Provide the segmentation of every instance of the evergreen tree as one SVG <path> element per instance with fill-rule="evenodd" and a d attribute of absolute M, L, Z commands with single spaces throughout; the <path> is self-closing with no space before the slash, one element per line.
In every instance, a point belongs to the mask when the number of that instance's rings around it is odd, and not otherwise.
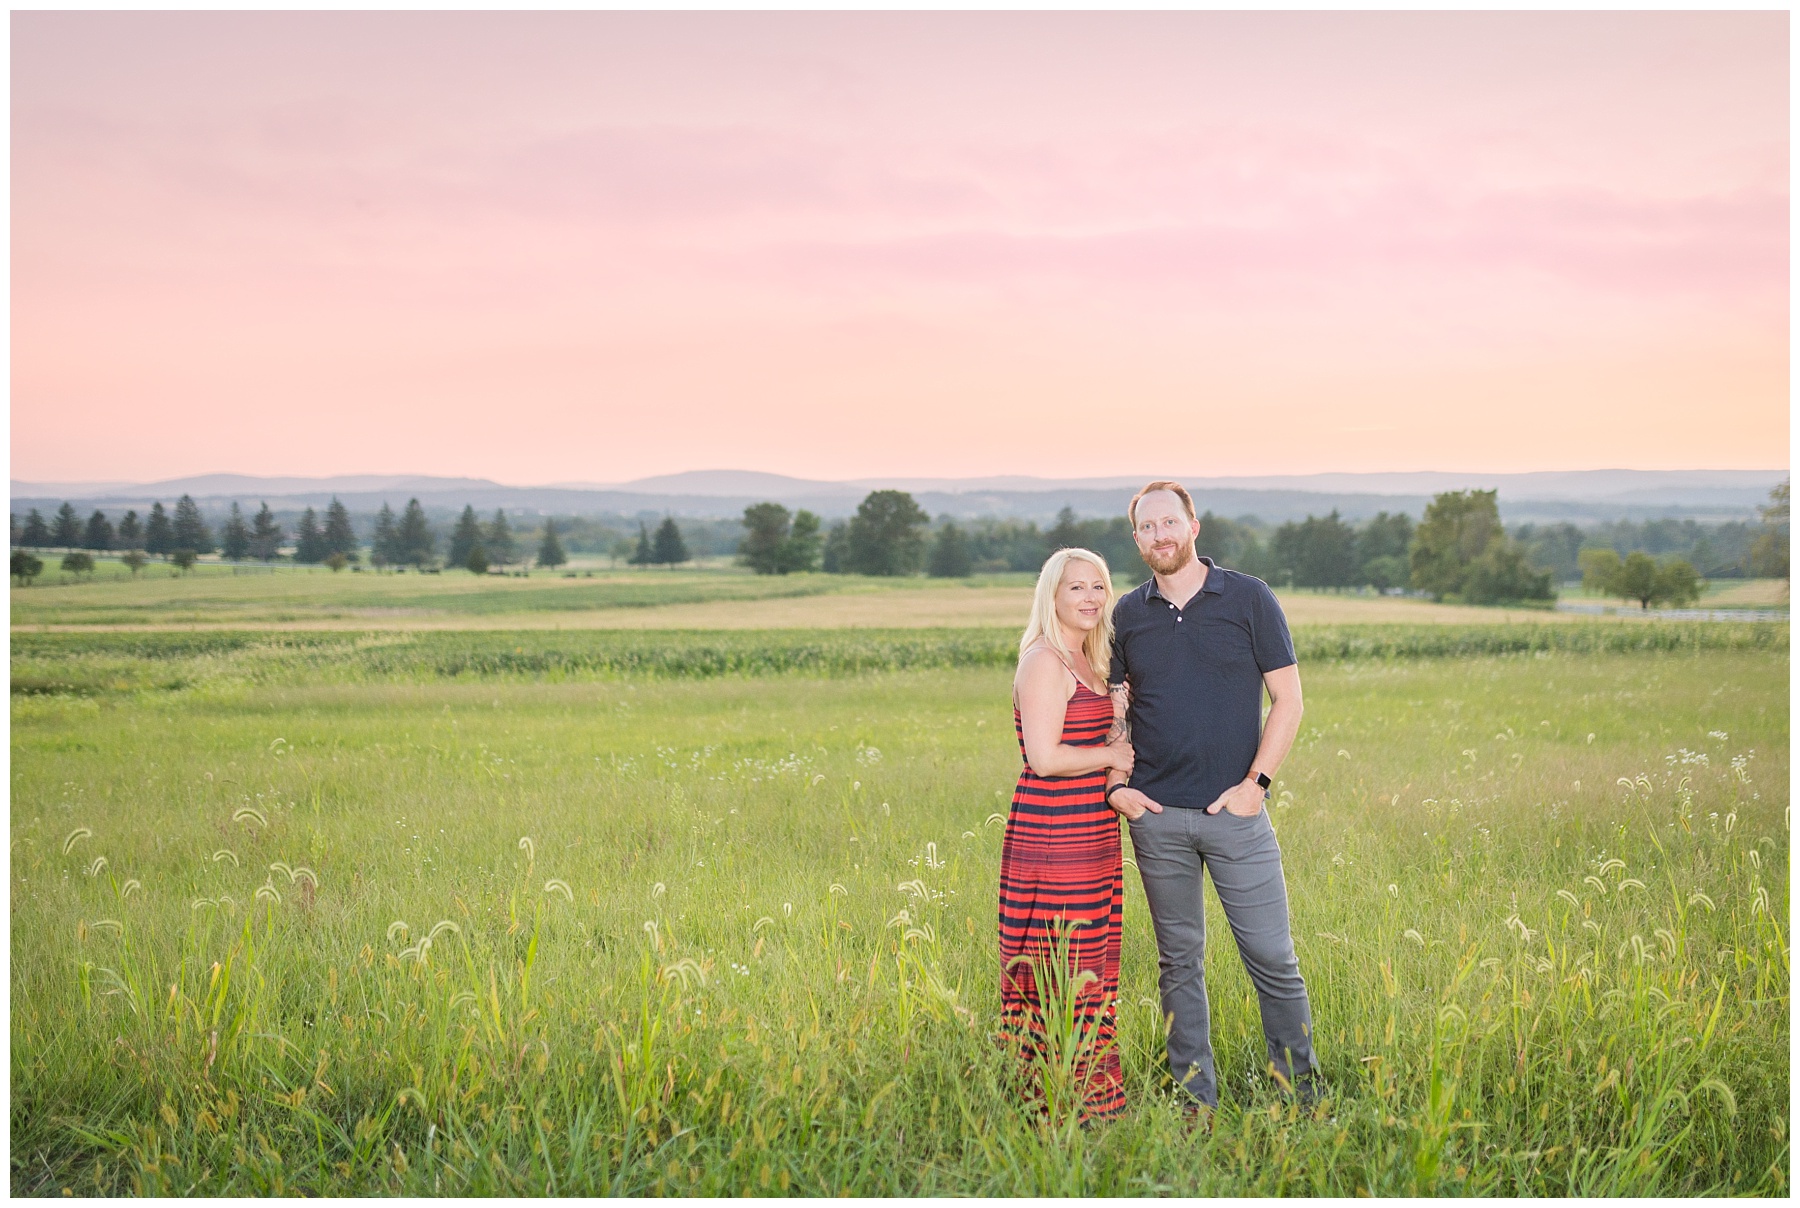
<path fill-rule="evenodd" d="M 1325 518 L 1309 516 L 1302 522 L 1290 522 L 1277 529 L 1271 544 L 1274 560 L 1284 578 L 1295 586 L 1341 588 L 1357 585 L 1356 533 L 1342 519 L 1334 508 Z"/>
<path fill-rule="evenodd" d="M 655 563 L 669 566 L 688 561 L 690 556 L 678 526 L 672 517 L 666 517 L 655 534 L 652 559 Z"/>
<path fill-rule="evenodd" d="M 865 497 L 849 525 L 845 569 L 862 574 L 892 576 L 912 574 L 921 569 L 925 551 L 924 531 L 930 519 L 908 492 L 896 490 L 877 490 Z"/>
<path fill-rule="evenodd" d="M 65 501 L 56 514 L 52 532 L 52 544 L 72 550 L 80 543 L 81 533 L 81 524 L 72 503 Z"/>
<path fill-rule="evenodd" d="M 333 554 L 340 555 L 347 561 L 354 562 L 359 556 L 358 544 L 347 508 L 334 495 L 327 509 L 323 541 L 324 555 L 328 557 Z"/>
<path fill-rule="evenodd" d="M 782 574 L 788 571 L 784 555 L 791 528 L 790 514 L 784 506 L 774 502 L 764 502 L 745 507 L 742 522 L 747 534 L 739 544 L 740 561 L 758 574 Z"/>
<path fill-rule="evenodd" d="M 568 561 L 557 537 L 555 522 L 547 517 L 544 524 L 543 536 L 537 552 L 537 564 L 544 568 L 554 568 Z"/>
<path fill-rule="evenodd" d="M 371 561 L 378 569 L 397 563 L 398 537 L 394 515 L 385 500 L 377 515 L 371 545 Z"/>
<path fill-rule="evenodd" d="M 821 570 L 829 574 L 849 573 L 847 553 L 849 544 L 847 523 L 840 521 L 831 526 L 824 539 L 821 554 Z"/>
<path fill-rule="evenodd" d="M 635 549 L 630 559 L 631 565 L 647 566 L 652 563 L 654 556 L 653 548 L 645 525 L 640 521 L 640 535 Z"/>
<path fill-rule="evenodd" d="M 497 509 L 493 519 L 487 528 L 483 543 L 490 559 L 502 567 L 519 559 L 516 540 L 503 509 Z"/>
<path fill-rule="evenodd" d="M 1089 548 L 1083 544 L 1084 535 L 1071 507 L 1065 505 L 1058 513 L 1055 524 L 1045 535 L 1051 552 L 1066 548 Z"/>
<path fill-rule="evenodd" d="M 1384 511 L 1376 514 L 1357 535 L 1355 554 L 1358 564 L 1357 581 L 1381 591 L 1405 585 L 1409 572 L 1407 554 L 1413 531 L 1412 519 L 1404 513 L 1390 514 Z"/>
<path fill-rule="evenodd" d="M 142 550 L 144 545 L 144 534 L 142 525 L 135 510 L 128 510 L 122 518 L 117 531 L 117 544 L 120 549 Z"/>
<path fill-rule="evenodd" d="M 251 549 L 251 534 L 237 501 L 233 501 L 226 520 L 221 530 L 221 556 L 228 561 L 242 561 L 248 557 Z"/>
<path fill-rule="evenodd" d="M 466 505 L 450 538 L 448 561 L 450 565 L 459 567 L 468 565 L 471 551 L 482 542 L 481 527 L 472 505 Z"/>
<path fill-rule="evenodd" d="M 22 528 L 15 512 L 10 517 L 11 526 L 10 529 L 11 534 L 10 545 L 15 548 L 19 547 L 21 543 Z"/>
<path fill-rule="evenodd" d="M 409 500 L 402 515 L 397 536 L 400 556 L 395 561 L 421 566 L 433 560 L 435 551 L 435 538 L 426 519 L 423 509 L 416 497 Z"/>
<path fill-rule="evenodd" d="M 173 522 L 174 542 L 175 548 L 190 550 L 197 554 L 212 553 L 215 547 L 213 537 L 192 497 L 185 494 L 177 502 Z"/>
<path fill-rule="evenodd" d="M 254 519 L 251 537 L 251 552 L 266 563 L 276 557 L 285 534 L 265 500 Z"/>
<path fill-rule="evenodd" d="M 325 545 L 325 534 L 321 529 L 314 509 L 309 506 L 303 512 L 297 526 L 294 560 L 305 565 L 321 563 L 328 552 Z"/>
<path fill-rule="evenodd" d="M 928 574 L 935 577 L 968 577 L 972 572 L 972 560 L 968 543 L 963 531 L 952 521 L 947 521 L 939 531 L 932 545 L 928 565 Z"/>
<path fill-rule="evenodd" d="M 821 541 L 820 531 L 821 523 L 818 516 L 803 508 L 795 513 L 789 534 L 782 548 L 782 567 L 784 572 L 803 572 L 815 570 L 819 564 Z"/>
<path fill-rule="evenodd" d="M 43 516 L 36 508 L 29 510 L 21 535 L 21 541 L 24 546 L 34 548 L 45 548 L 52 544 L 50 529 Z"/>
<path fill-rule="evenodd" d="M 145 526 L 144 543 L 145 552 L 154 555 L 166 556 L 175 549 L 173 527 L 162 503 L 154 502 Z"/>
<path fill-rule="evenodd" d="M 96 510 L 90 517 L 85 526 L 82 543 L 83 547 L 89 550 L 104 551 L 112 549 L 115 542 L 115 534 L 112 526 L 102 511 Z"/>

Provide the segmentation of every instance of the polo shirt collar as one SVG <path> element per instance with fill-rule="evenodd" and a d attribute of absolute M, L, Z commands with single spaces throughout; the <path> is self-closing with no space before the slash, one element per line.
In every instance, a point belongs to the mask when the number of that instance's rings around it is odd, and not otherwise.
<path fill-rule="evenodd" d="M 1197 559 L 1209 569 L 1199 594 L 1223 594 L 1223 576 L 1218 573 L 1219 569 L 1210 557 L 1202 555 Z M 1156 578 L 1153 576 L 1148 582 L 1148 598 L 1160 599 L 1172 603 L 1160 591 Z"/>

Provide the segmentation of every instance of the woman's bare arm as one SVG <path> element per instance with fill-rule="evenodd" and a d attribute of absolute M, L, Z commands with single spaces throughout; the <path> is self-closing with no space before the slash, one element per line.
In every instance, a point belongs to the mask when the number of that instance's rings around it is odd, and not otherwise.
<path fill-rule="evenodd" d="M 1041 649 L 1028 652 L 1022 659 L 1014 682 L 1021 715 L 1021 727 L 1027 762 L 1035 773 L 1045 776 L 1075 776 L 1105 769 L 1130 768 L 1130 745 L 1114 741 L 1100 747 L 1072 746 L 1061 742 L 1071 684 L 1071 674 L 1051 650 Z"/>

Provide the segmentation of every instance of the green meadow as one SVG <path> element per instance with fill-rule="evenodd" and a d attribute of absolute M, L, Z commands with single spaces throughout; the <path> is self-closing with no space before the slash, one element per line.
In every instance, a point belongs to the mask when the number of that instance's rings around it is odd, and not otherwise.
<path fill-rule="evenodd" d="M 1150 922 L 1130 867 L 1119 1017 L 1132 1109 L 1124 1121 L 1092 1130 L 1026 1113 L 992 1033 L 998 1000 L 993 914 L 1001 825 L 1018 763 L 1007 698 L 1014 634 L 997 629 L 700 633 L 14 633 L 12 711 L 12 1190 L 19 1194 L 1785 1194 L 1789 1167 L 1787 625 L 1561 624 L 1298 628 L 1308 712 L 1273 805 L 1331 1099 L 1303 1113 L 1264 1076 L 1256 1003 L 1214 904 L 1208 962 L 1224 1103 L 1211 1128 L 1190 1132 L 1167 1096 Z"/>

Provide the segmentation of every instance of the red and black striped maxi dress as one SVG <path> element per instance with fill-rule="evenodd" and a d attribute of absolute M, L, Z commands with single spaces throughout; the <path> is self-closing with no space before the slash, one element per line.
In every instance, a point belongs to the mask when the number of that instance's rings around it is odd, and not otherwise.
<path fill-rule="evenodd" d="M 1083 970 L 1096 976 L 1077 993 L 1075 1008 L 1078 1041 L 1074 1073 L 1083 1098 L 1082 1119 L 1111 1117 L 1126 1107 L 1122 1074 L 1115 1038 L 1117 993 L 1122 927 L 1122 862 L 1117 816 L 1104 802 L 1105 771 L 1066 777 L 1039 776 L 1026 764 L 1017 783 L 1002 847 L 999 895 L 999 943 L 1001 959 L 1001 1037 L 1030 1062 L 1048 1057 L 1044 1022 L 1032 960 L 1047 968 L 1059 930 L 1067 928 L 1068 986 Z M 1113 720 L 1111 700 L 1080 684 L 1067 704 L 1061 741 L 1070 746 L 1102 745 Z M 1022 755 L 1025 748 L 1017 703 L 1013 713 Z"/>

